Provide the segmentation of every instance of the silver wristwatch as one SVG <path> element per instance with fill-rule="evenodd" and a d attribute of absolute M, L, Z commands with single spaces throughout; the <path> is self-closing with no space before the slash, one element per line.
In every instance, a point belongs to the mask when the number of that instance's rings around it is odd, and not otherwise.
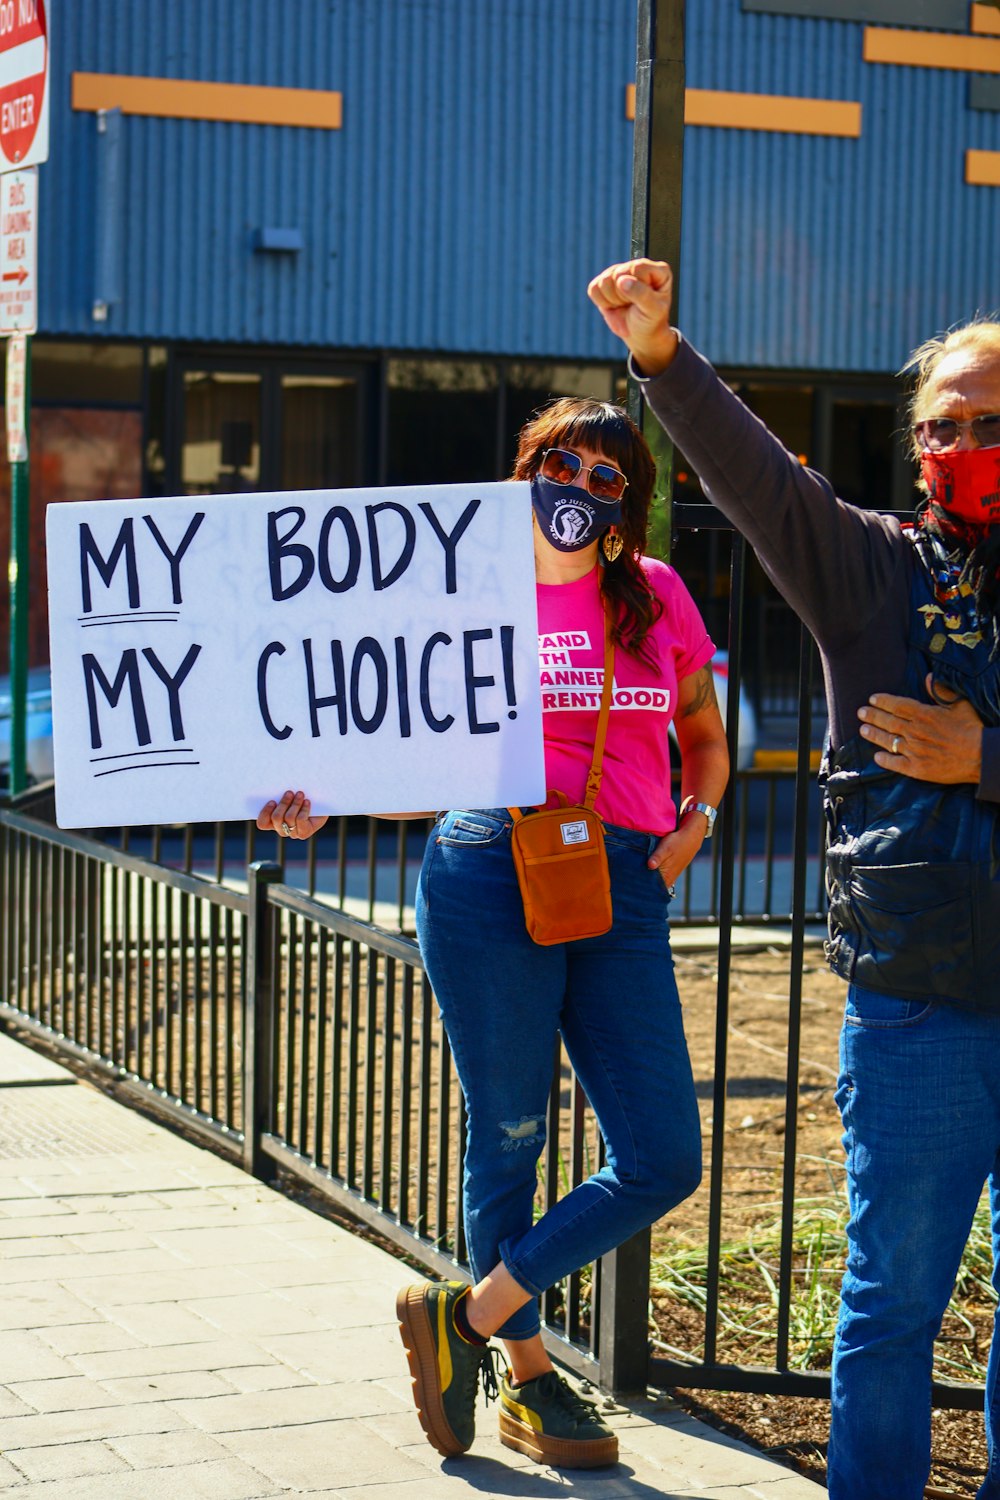
<path fill-rule="evenodd" d="M 681 819 L 690 811 L 697 811 L 705 815 L 707 822 L 706 838 L 711 838 L 718 813 L 718 808 L 704 802 L 697 801 L 690 795 L 683 800 L 679 811 Z"/>

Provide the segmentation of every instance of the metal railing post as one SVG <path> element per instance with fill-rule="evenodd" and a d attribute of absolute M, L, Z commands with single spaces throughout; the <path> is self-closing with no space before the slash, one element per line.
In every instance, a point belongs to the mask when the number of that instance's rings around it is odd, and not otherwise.
<path fill-rule="evenodd" d="M 601 1258 L 599 1309 L 599 1382 L 602 1389 L 617 1394 L 636 1393 L 647 1389 L 649 1374 L 649 1310 L 651 1231 L 647 1227 Z"/>
<path fill-rule="evenodd" d="M 668 260 L 674 273 L 673 318 L 677 319 L 680 256 L 685 84 L 685 0 L 637 0 L 637 38 L 631 220 L 631 256 Z M 641 427 L 656 460 L 657 472 L 652 536 L 656 555 L 670 556 L 674 460 L 673 447 L 657 420 L 645 405 L 635 380 L 628 380 L 628 412 Z"/>
<path fill-rule="evenodd" d="M 244 959 L 243 1112 L 244 1145 L 243 1150 L 243 1169 L 260 1179 L 266 1174 L 266 1159 L 261 1146 L 262 1135 L 270 1128 L 274 1105 L 273 1011 L 276 973 L 274 931 L 268 888 L 282 879 L 281 867 L 271 861 L 256 861 L 248 867 L 248 904 L 246 943 Z"/>

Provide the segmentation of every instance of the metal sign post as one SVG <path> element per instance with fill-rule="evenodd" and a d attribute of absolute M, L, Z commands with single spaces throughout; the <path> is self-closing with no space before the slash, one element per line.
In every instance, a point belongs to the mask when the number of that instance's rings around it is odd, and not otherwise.
<path fill-rule="evenodd" d="M 679 276 L 685 89 L 685 0 L 638 0 L 637 47 L 633 165 L 631 256 L 667 260 L 675 275 L 672 317 L 676 319 Z M 655 530 L 658 552 L 669 554 L 674 459 L 673 448 L 659 424 L 645 407 L 635 381 L 629 381 L 628 412 L 641 427 L 657 462 L 656 499 L 659 503 Z"/>
<path fill-rule="evenodd" d="M 26 732 L 29 588 L 29 515 L 30 335 L 37 330 L 37 286 L 36 253 L 38 164 L 49 159 L 49 36 L 44 0 L 18 0 L 0 5 L 0 334 L 8 335 L 6 395 L 9 457 L 11 464 L 11 537 L 9 566 L 10 626 L 11 745 L 9 790 L 14 795 L 26 786 Z"/>
<path fill-rule="evenodd" d="M 632 256 L 668 260 L 674 271 L 676 289 L 680 244 L 680 216 L 685 84 L 684 49 L 684 0 L 639 0 L 632 208 Z M 600 1377 L 603 1388 L 625 1392 L 645 1390 L 649 1379 L 648 1322 L 651 1237 L 647 1228 L 602 1257 L 599 1303 Z M 629 412 L 642 427 L 657 462 L 657 496 L 666 512 L 655 541 L 657 551 L 669 554 L 673 449 L 658 422 L 646 411 L 636 382 L 629 380 Z"/>
<path fill-rule="evenodd" d="M 11 465 L 11 533 L 9 575 L 10 603 L 10 666 L 11 722 L 9 792 L 14 796 L 26 787 L 26 719 L 29 599 L 28 550 L 30 504 L 28 423 L 30 414 L 30 338 L 20 332 L 8 337 L 6 387 L 8 454 Z"/>
<path fill-rule="evenodd" d="M 30 335 L 37 330 L 37 214 L 38 170 L 34 167 L 0 175 L 0 332 L 8 335 L 6 374 L 6 407 L 8 455 L 11 466 L 11 526 L 9 563 L 11 732 L 9 790 L 13 796 L 26 786 L 26 731 L 29 588 L 29 516 Z"/>

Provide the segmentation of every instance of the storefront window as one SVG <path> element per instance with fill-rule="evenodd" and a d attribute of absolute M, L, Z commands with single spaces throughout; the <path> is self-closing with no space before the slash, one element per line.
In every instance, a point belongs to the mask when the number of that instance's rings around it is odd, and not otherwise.
<path fill-rule="evenodd" d="M 828 476 L 837 494 L 846 501 L 864 508 L 885 508 L 893 506 L 893 454 L 897 417 L 895 403 L 837 398 L 832 402 L 831 421 L 831 450 Z"/>
<path fill-rule="evenodd" d="M 140 345 L 70 342 L 56 343 L 37 338 L 32 340 L 32 375 L 33 401 L 46 404 L 140 407 L 142 400 L 143 349 Z"/>
<path fill-rule="evenodd" d="M 184 371 L 183 381 L 184 419 L 181 476 L 182 491 L 185 495 L 238 493 L 258 489 L 260 476 L 260 435 L 261 377 L 257 374 L 211 370 Z"/>
<path fill-rule="evenodd" d="M 281 488 L 288 490 L 352 487 L 359 482 L 360 458 L 358 438 L 359 412 L 359 388 L 357 379 L 350 377 L 288 374 L 282 376 L 282 433 Z"/>
<path fill-rule="evenodd" d="M 393 359 L 388 363 L 388 442 L 386 482 L 392 484 L 475 482 L 497 477 L 498 375 L 493 363 L 470 361 Z"/>
<path fill-rule="evenodd" d="M 146 410 L 144 495 L 161 496 L 166 494 L 167 448 L 165 427 L 167 398 L 168 354 L 164 346 L 149 346 L 146 356 Z"/>
<path fill-rule="evenodd" d="M 142 417 L 139 411 L 33 406 L 31 419 L 30 458 L 29 580 L 29 665 L 41 665 L 49 660 L 45 547 L 45 510 L 50 503 L 128 498 L 141 494 Z M 0 554 L 7 557 L 10 544 L 10 465 L 0 463 Z M 8 641 L 9 611 L 8 590 L 0 590 L 0 639 Z"/>
<path fill-rule="evenodd" d="M 29 666 L 48 662 L 47 592 L 44 541 L 46 507 L 56 502 L 130 498 L 142 494 L 142 391 L 143 351 L 138 345 L 62 342 L 32 339 L 32 407 L 30 429 L 29 606 Z M 10 466 L 0 463 L 0 556 L 8 557 L 10 541 Z M 9 641 L 9 596 L 6 588 L 0 591 L 0 640 Z M 8 669 L 5 658 L 0 670 Z"/>

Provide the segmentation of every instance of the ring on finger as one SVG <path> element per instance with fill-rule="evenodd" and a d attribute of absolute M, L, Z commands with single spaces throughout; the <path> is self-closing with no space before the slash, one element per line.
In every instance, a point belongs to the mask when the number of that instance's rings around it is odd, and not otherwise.
<path fill-rule="evenodd" d="M 894 735 L 891 745 L 891 753 L 894 755 L 899 755 L 900 735 Z"/>
<path fill-rule="evenodd" d="M 281 825 L 281 834 L 285 837 L 292 837 L 294 831 L 287 821 L 283 821 Z"/>

